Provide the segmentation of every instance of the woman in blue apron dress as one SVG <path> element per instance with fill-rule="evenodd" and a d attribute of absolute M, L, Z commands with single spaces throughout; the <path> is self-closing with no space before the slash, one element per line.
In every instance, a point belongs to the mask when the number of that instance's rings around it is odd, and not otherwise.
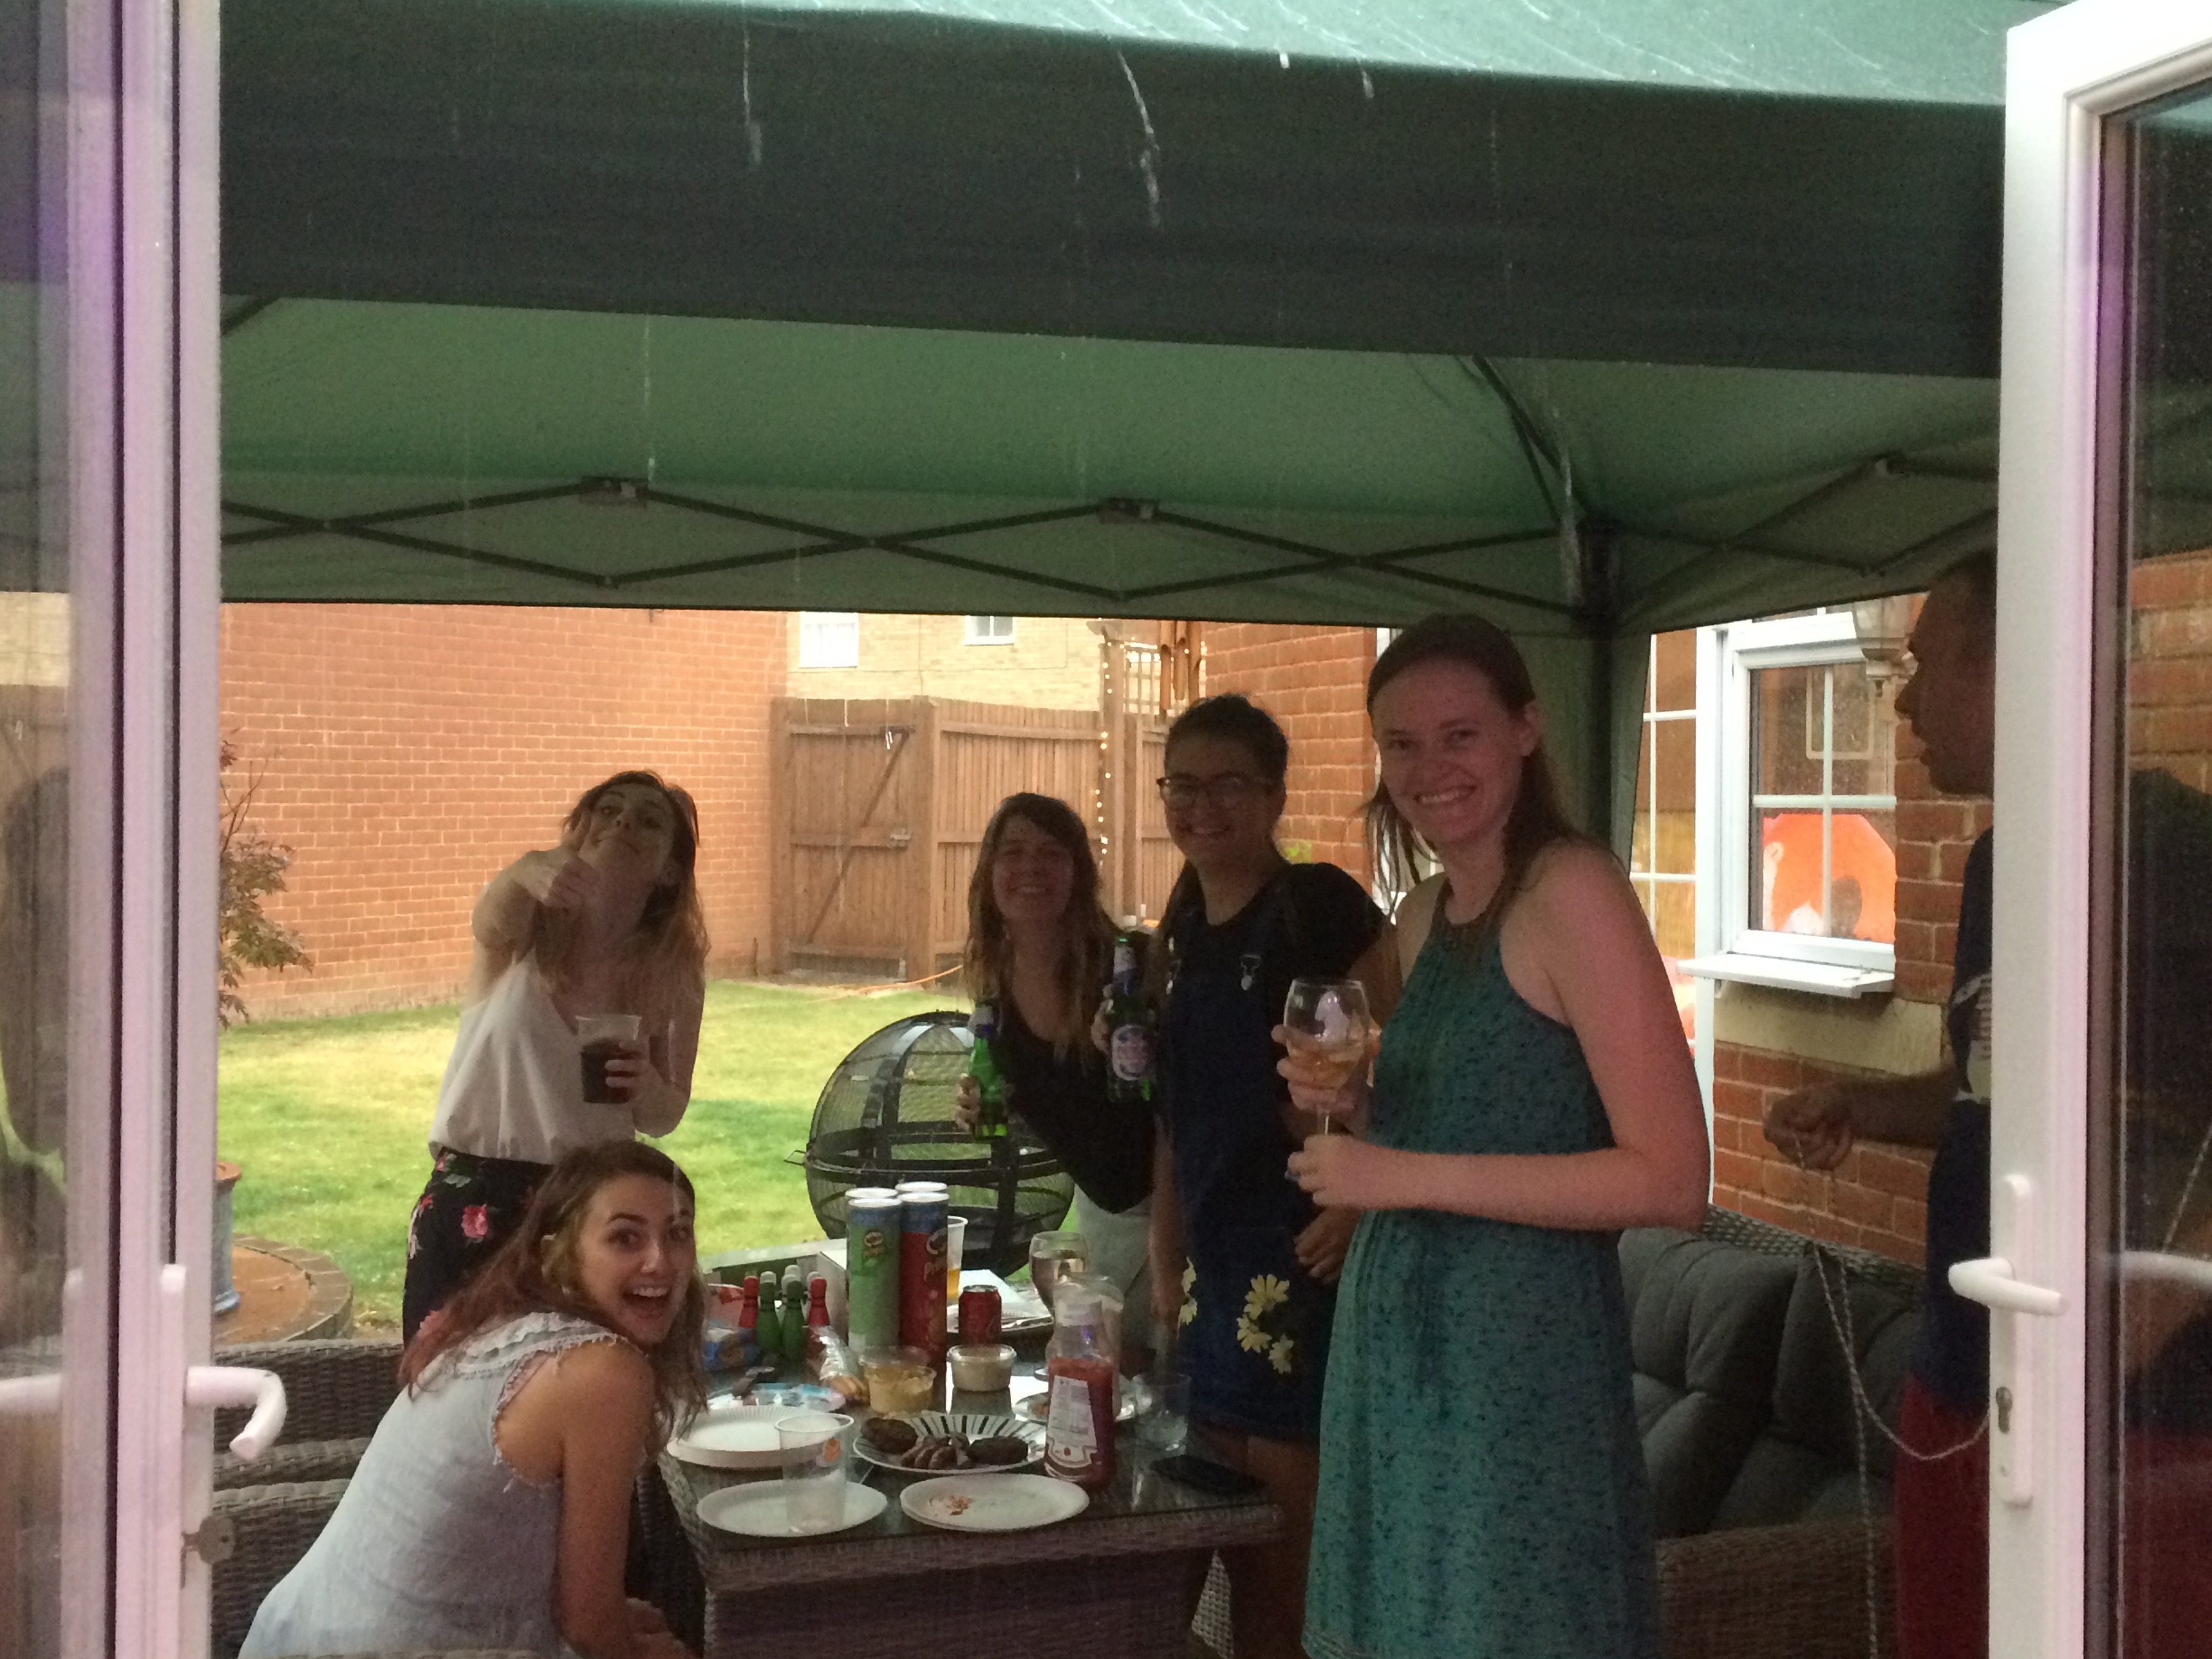
<path fill-rule="evenodd" d="M 1170 834 L 1188 860 L 1163 919 L 1167 975 L 1163 1024 L 1162 1136 L 1156 1154 L 1152 1258 L 1158 1314 L 1179 1324 L 1180 1366 L 1191 1378 L 1191 1414 L 1212 1451 L 1256 1476 L 1285 1514 L 1285 1532 L 1274 1544 L 1224 1553 L 1239 1659 L 1297 1659 L 1318 1452 L 1320 1411 L 1337 1277 L 1356 1215 L 1317 1209 L 1285 1173 L 1298 1141 L 1273 1035 L 1294 977 L 1362 977 L 1378 1018 L 1387 1015 L 1397 980 L 1386 922 L 1356 882 L 1335 866 L 1288 863 L 1273 839 L 1284 804 L 1288 742 L 1270 716 L 1239 696 L 1198 702 L 1169 731 L 1162 789 Z M 1177 1302 L 1175 1262 L 1186 1262 Z"/>

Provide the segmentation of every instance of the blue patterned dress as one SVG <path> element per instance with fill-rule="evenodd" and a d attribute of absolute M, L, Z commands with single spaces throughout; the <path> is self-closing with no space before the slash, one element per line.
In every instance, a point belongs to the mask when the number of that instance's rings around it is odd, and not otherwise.
<path fill-rule="evenodd" d="M 1628 1320 L 1613 1233 L 1540 1229 L 1425 1210 L 1392 1210 L 1363 1218 L 1342 1279 L 1322 1419 L 1322 1459 L 1304 1642 L 1315 1659 L 1656 1659 L 1660 1651 L 1654 1554 L 1644 1464 L 1632 1409 Z M 1438 918 L 1386 1030 L 1376 1068 L 1373 1140 L 1427 1153 L 1566 1154 L 1612 1145 L 1602 1105 L 1574 1033 L 1521 1000 L 1506 978 L 1495 930 L 1474 937 Z"/>

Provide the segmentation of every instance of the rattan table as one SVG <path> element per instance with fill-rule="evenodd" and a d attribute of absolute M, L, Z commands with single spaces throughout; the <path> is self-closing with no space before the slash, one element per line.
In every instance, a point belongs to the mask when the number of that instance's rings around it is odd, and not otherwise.
<path fill-rule="evenodd" d="M 750 1477 L 698 1468 L 664 1455 L 659 1468 L 670 1511 L 659 1522 L 678 1527 L 697 1577 L 690 1589 L 699 1626 L 692 1632 L 706 1659 L 855 1659 L 856 1655 L 903 1659 L 1024 1659 L 1047 1653 L 1057 1659 L 1183 1659 L 1195 1589 L 1212 1551 L 1267 1540 L 1280 1529 L 1280 1511 L 1261 1498 L 1215 1498 L 1176 1486 L 1155 1473 L 1125 1428 L 1118 1480 L 1077 1518 L 1019 1533 L 969 1534 L 933 1528 L 905 1516 L 896 1495 L 908 1478 L 874 1468 L 869 1479 L 890 1498 L 882 1515 L 860 1528 L 814 1540 L 767 1540 L 732 1534 L 700 1523 L 695 1510 L 706 1493 Z"/>

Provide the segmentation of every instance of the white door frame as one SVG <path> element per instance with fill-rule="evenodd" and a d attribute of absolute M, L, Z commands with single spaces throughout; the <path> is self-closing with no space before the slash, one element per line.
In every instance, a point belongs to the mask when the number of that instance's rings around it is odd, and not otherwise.
<path fill-rule="evenodd" d="M 2093 689 L 2100 420 L 2108 418 L 2110 331 L 2127 273 L 2104 266 L 2100 167 L 2106 118 L 2212 77 L 2212 13 L 2197 0 L 2078 0 L 2011 31 L 2008 39 L 1999 506 L 1998 725 L 1995 794 L 1995 960 L 2003 964 L 1993 1010 L 1993 1254 L 2021 1279 L 2058 1291 L 2063 1304 L 2053 1316 L 1999 1313 L 1992 1318 L 1991 1382 L 2025 1402 L 2008 1434 L 1992 1433 L 1990 1652 L 2011 1659 L 2079 1659 L 2085 1644 L 2087 1263 L 2100 1243 L 2087 1235 Z"/>

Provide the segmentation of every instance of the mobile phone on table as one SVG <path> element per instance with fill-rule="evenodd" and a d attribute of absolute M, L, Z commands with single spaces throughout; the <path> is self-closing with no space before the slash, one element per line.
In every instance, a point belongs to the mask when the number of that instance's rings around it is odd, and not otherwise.
<path fill-rule="evenodd" d="M 1180 1484 L 1215 1496 L 1240 1496 L 1257 1493 L 1262 1489 L 1260 1481 L 1249 1474 L 1210 1459 L 1182 1453 L 1157 1460 L 1151 1467 L 1156 1472 Z"/>

